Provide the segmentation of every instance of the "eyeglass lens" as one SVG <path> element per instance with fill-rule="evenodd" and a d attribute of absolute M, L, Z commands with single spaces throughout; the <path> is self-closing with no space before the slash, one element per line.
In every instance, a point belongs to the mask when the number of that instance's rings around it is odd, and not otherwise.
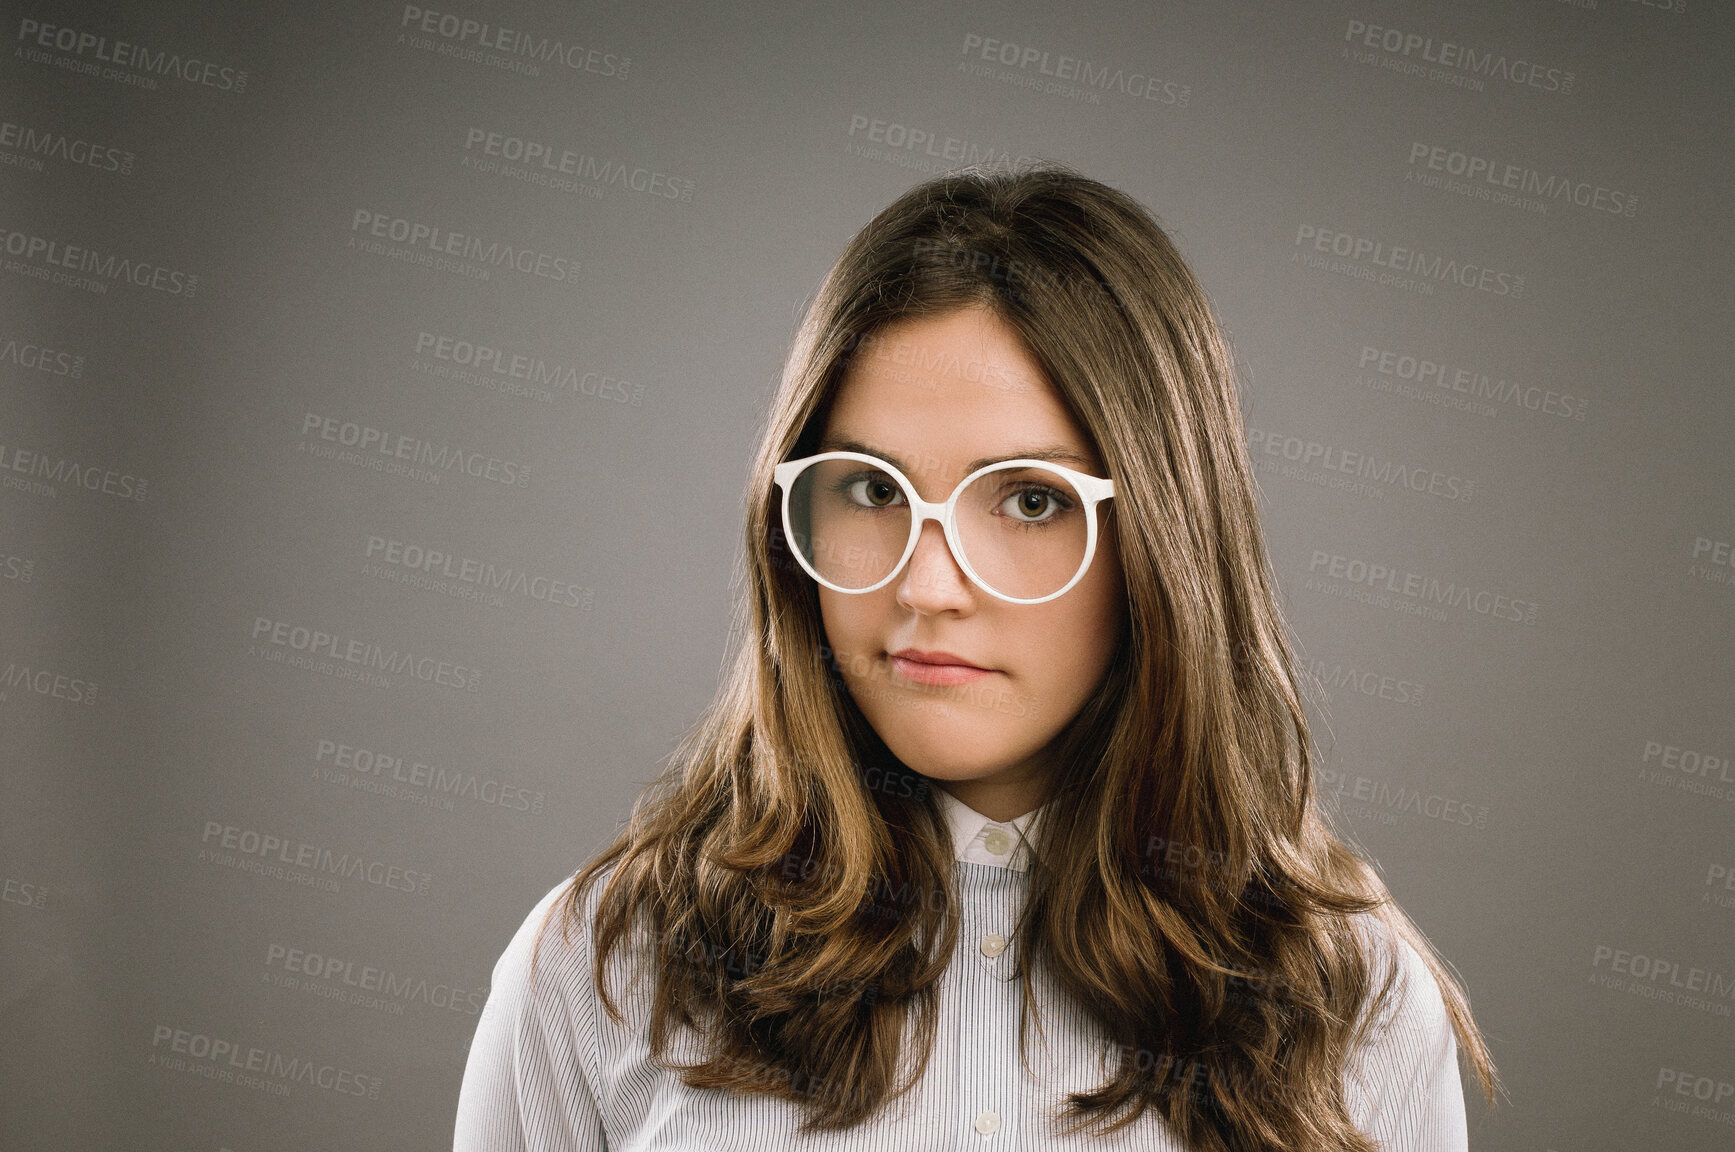
<path fill-rule="evenodd" d="M 1078 572 L 1085 559 L 1088 531 L 1085 502 L 1070 482 L 1058 472 L 1036 466 L 1018 465 L 991 470 L 974 479 L 957 500 L 957 526 L 966 562 L 992 591 L 1017 599 L 1036 599 L 1060 591 Z M 796 476 L 789 493 L 790 523 L 803 557 L 830 583 L 848 589 L 867 589 L 885 579 L 899 561 L 910 538 L 911 508 L 897 480 L 887 472 L 858 459 L 830 459 L 811 463 Z"/>

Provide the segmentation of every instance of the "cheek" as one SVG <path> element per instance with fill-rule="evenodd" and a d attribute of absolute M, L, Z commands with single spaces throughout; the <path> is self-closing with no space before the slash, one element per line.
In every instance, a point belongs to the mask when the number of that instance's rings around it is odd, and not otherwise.
<path fill-rule="evenodd" d="M 1051 606 L 1054 611 L 1027 617 L 1022 623 L 1015 690 L 1041 705 L 1032 718 L 1053 726 L 1064 722 L 1084 706 L 1100 684 L 1119 643 L 1122 630 L 1118 582 L 1110 579 L 1101 587 L 1088 576 Z"/>
<path fill-rule="evenodd" d="M 818 589 L 821 619 L 828 644 L 837 656 L 845 661 L 858 657 L 872 657 L 877 651 L 866 650 L 876 641 L 878 610 L 872 602 L 878 599 L 877 595 L 850 595 L 836 592 L 822 586 Z"/>
<path fill-rule="evenodd" d="M 1072 606 L 1075 610 L 1046 621 L 1032 633 L 1032 671 L 1049 682 L 1050 690 L 1073 695 L 1089 694 L 1116 648 L 1119 632 L 1112 602 L 1105 599 L 1101 604 L 1090 605 L 1090 611 L 1078 611 L 1084 604 Z"/>
<path fill-rule="evenodd" d="M 824 643 L 829 652 L 821 654 L 831 674 L 841 677 L 858 707 L 876 729 L 889 721 L 883 708 L 886 698 L 889 669 L 881 654 L 885 634 L 877 594 L 849 595 L 820 587 L 820 618 L 824 631 Z M 891 730 L 884 729 L 881 733 L 883 739 Z"/>
<path fill-rule="evenodd" d="M 1126 583 L 1118 551 L 1115 528 L 1111 519 L 1099 540 L 1097 554 L 1093 559 L 1091 569 L 1080 583 L 1089 586 L 1090 606 L 1087 614 L 1099 632 L 1107 634 L 1117 643 L 1130 618 Z"/>
<path fill-rule="evenodd" d="M 1094 562 L 1092 569 L 1074 590 L 1062 598 L 1062 602 L 1078 597 L 1067 605 L 1067 611 L 1051 622 L 1048 632 L 1059 662 L 1065 664 L 1074 674 L 1085 678 L 1088 686 L 1094 686 L 1119 644 L 1127 619 L 1124 584 L 1117 564 L 1103 564 L 1099 569 Z M 1097 560 L 1113 560 L 1112 552 L 1107 556 L 1099 556 Z"/>

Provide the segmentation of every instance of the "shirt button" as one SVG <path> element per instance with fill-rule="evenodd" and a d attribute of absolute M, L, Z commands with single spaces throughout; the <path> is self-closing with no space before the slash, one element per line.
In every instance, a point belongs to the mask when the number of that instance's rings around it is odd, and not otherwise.
<path fill-rule="evenodd" d="M 1003 934 L 991 932 L 984 935 L 979 942 L 979 949 L 983 955 L 991 958 L 999 956 L 1007 946 L 1008 940 Z"/>
<path fill-rule="evenodd" d="M 983 1135 L 991 1135 L 1000 1128 L 1000 1119 L 997 1113 L 993 1111 L 981 1111 L 974 1120 L 974 1128 Z"/>
<path fill-rule="evenodd" d="M 988 852 L 997 856 L 1005 855 L 1010 849 L 1013 843 L 1013 837 L 1004 829 L 995 827 L 988 830 L 985 839 L 985 846 Z"/>

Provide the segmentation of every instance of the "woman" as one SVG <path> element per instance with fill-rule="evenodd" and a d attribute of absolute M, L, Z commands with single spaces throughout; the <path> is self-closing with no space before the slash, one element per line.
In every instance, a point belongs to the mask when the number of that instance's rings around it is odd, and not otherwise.
<path fill-rule="evenodd" d="M 608 850 L 540 901 L 500 960 L 462 1082 L 457 1149 L 1043 1148 L 1087 1144 L 1170 1149 L 1458 1149 L 1466 1143 L 1459 1046 L 1493 1102 L 1495 1072 L 1457 983 L 1371 870 L 1315 812 L 1309 732 L 1262 542 L 1229 351 L 1199 286 L 1159 225 L 1131 198 L 1055 164 L 1013 172 L 958 171 L 911 189 L 855 236 L 827 276 L 798 335 L 756 459 L 746 515 L 747 631 L 716 702 Z"/>

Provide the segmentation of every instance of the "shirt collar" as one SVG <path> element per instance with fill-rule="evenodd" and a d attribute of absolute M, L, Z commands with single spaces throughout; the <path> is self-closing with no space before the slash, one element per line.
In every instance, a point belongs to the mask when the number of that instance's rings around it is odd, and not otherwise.
<path fill-rule="evenodd" d="M 1033 837 L 1035 824 L 1047 805 L 1009 821 L 995 821 L 969 807 L 945 789 L 936 787 L 941 807 L 946 817 L 953 841 L 955 857 L 959 861 L 1023 871 L 1028 870 L 1030 858 L 1029 840 Z"/>

